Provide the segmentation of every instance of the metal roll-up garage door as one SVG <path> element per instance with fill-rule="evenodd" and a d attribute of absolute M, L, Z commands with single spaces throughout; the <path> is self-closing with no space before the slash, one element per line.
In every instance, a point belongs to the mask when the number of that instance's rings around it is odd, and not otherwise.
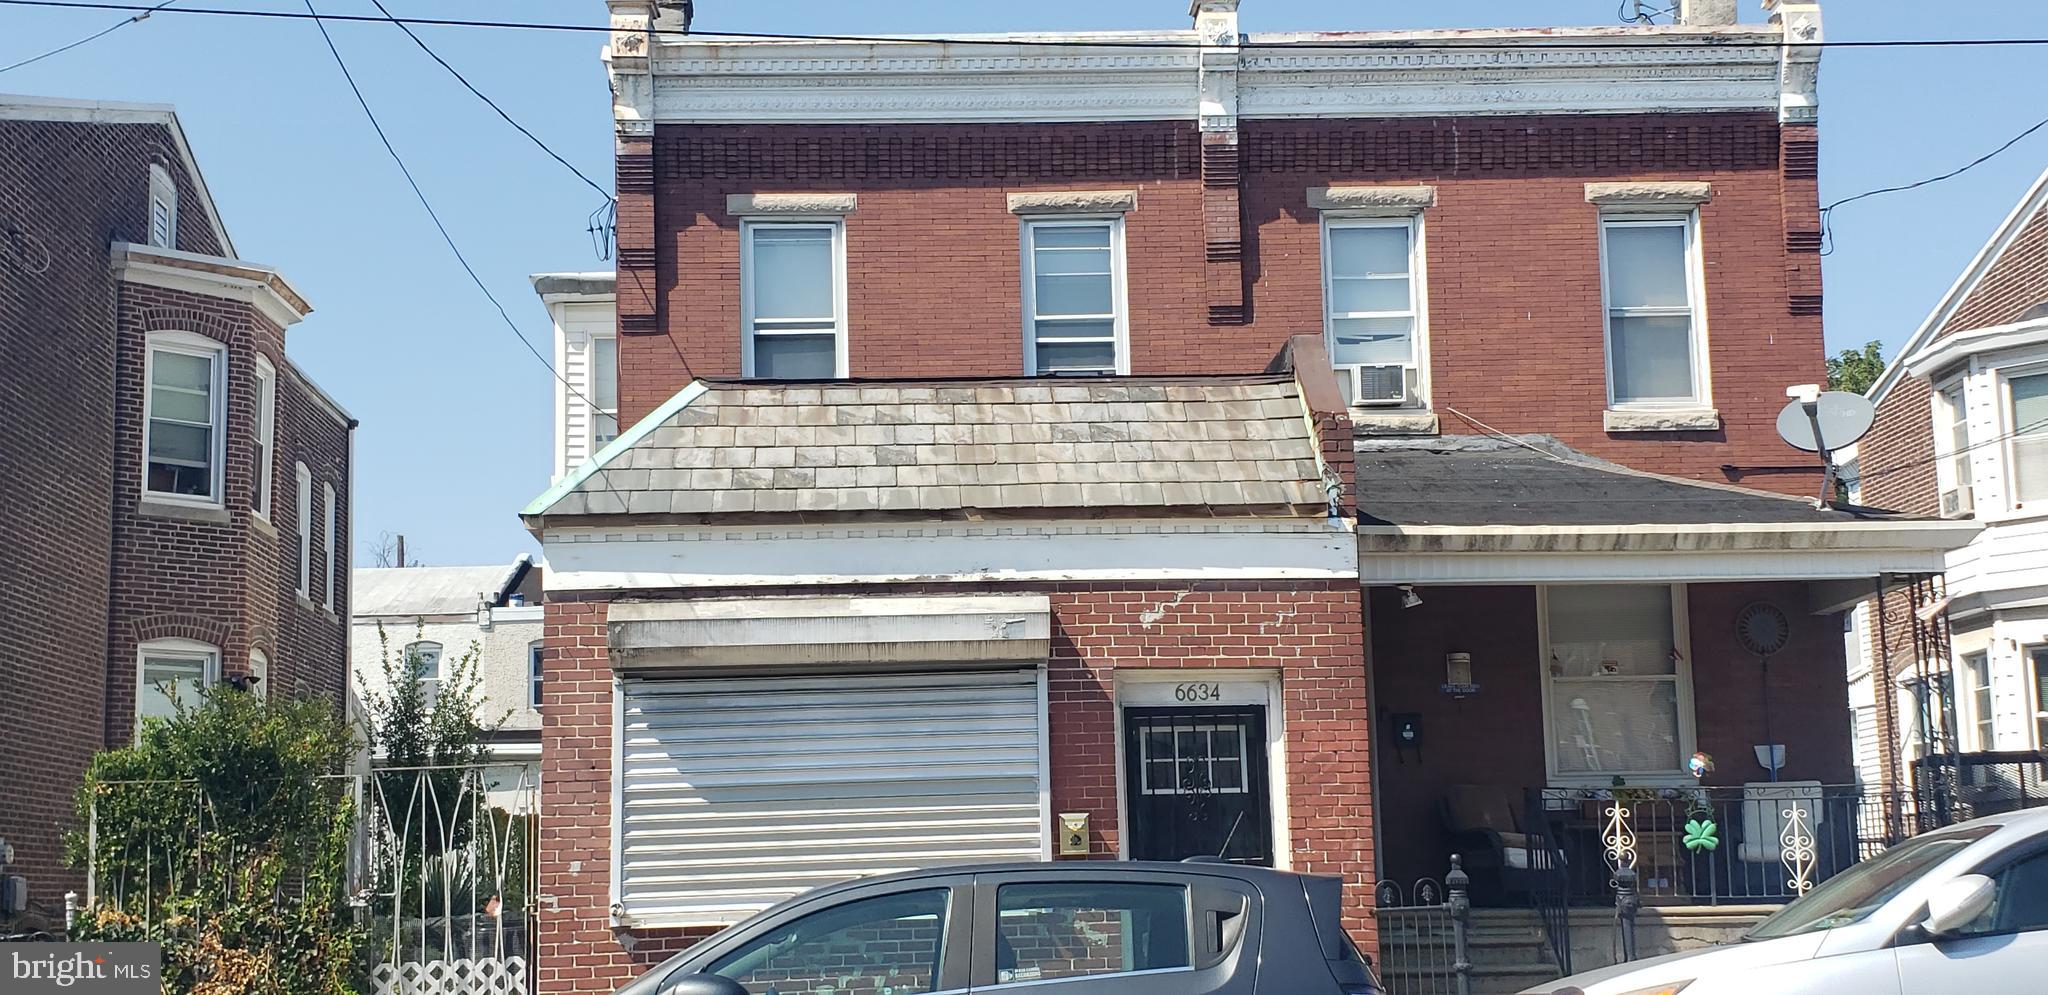
<path fill-rule="evenodd" d="M 618 898 L 627 921 L 642 925 L 730 923 L 804 890 L 851 878 L 951 863 L 1041 859 L 1045 851 L 1040 670 L 1034 669 L 756 678 L 624 679 L 621 725 Z"/>

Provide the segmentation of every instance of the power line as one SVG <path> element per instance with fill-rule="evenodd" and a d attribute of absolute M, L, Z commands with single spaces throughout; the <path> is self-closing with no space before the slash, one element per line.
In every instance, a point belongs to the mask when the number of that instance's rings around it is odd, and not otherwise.
<path fill-rule="evenodd" d="M 2048 119 L 2043 119 L 2018 134 L 1997 148 L 1952 171 L 1936 176 L 1908 183 L 1866 191 L 1832 202 L 1821 209 L 1820 216 L 1824 246 L 1821 254 L 1831 255 L 1834 247 L 1832 224 L 1833 212 L 1844 205 L 1886 194 L 1909 191 L 1945 181 L 1961 175 L 1987 162 L 2012 148 L 2048 125 Z"/>
<path fill-rule="evenodd" d="M 1929 457 L 1889 467 L 1870 473 L 1859 473 L 1856 479 L 1858 485 L 1871 480 L 1881 479 L 1899 473 L 1931 465 L 1988 446 L 2000 444 L 2048 428 L 2048 417 L 2036 422 L 2017 428 L 2010 432 Z"/>
<path fill-rule="evenodd" d="M 408 24 L 392 15 L 380 0 L 371 0 L 377 9 L 431 58 L 446 70 L 470 92 L 497 113 L 502 119 L 553 159 L 575 175 L 609 202 L 615 202 L 610 192 L 593 180 L 515 119 L 497 103 L 471 83 L 466 77 L 425 43 Z"/>
<path fill-rule="evenodd" d="M 0 75 L 63 53 L 84 45 L 124 27 L 147 19 L 151 13 L 169 6 L 178 0 L 162 0 L 162 2 L 139 13 L 112 24 L 97 32 L 56 48 L 0 68 Z"/>
<path fill-rule="evenodd" d="M 303 0 L 307 10 L 347 84 L 384 148 L 397 166 L 449 249 L 470 279 L 492 304 L 514 338 L 573 395 L 596 411 L 600 407 L 566 379 L 527 339 L 502 303 L 480 277 L 458 245 L 380 123 L 315 8 L 313 0 Z M 602 486 L 621 500 L 622 511 L 626 500 L 610 487 L 601 466 L 596 474 Z"/>
<path fill-rule="evenodd" d="M 1153 39 L 1074 39 L 882 35 L 808 34 L 665 29 L 647 28 L 632 33 L 645 35 L 740 40 L 843 42 L 869 44 L 934 43 L 956 46 L 976 45 L 1022 47 L 1201 50 L 1202 42 Z M 531 30 L 611 34 L 611 26 L 561 23 L 303 13 L 284 11 L 181 7 L 171 13 L 291 20 L 319 20 L 339 22 L 399 23 L 408 25 Z M 1791 41 L 1765 36 L 1734 36 L 1705 42 L 1709 47 L 1733 49 L 1815 48 L 1826 49 L 1979 47 L 2048 45 L 2048 37 Z M 1296 51 L 1367 49 L 1502 49 L 1520 46 L 1509 42 L 1468 41 L 1455 38 L 1389 38 L 1311 43 L 1289 42 L 1246 42 L 1241 48 Z M 119 11 L 155 10 L 147 5 L 92 2 L 85 0 L 0 0 L 0 6 Z M 1618 50 L 1669 48 L 1671 41 L 1597 36 L 1583 39 L 1586 46 Z"/>

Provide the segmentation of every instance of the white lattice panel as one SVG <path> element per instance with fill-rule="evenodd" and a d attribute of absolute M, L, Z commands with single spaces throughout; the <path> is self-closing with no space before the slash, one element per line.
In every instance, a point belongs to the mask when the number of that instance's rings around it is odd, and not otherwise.
<path fill-rule="evenodd" d="M 375 995 L 528 995 L 530 988 L 525 960 L 519 957 L 379 964 L 372 973 Z"/>

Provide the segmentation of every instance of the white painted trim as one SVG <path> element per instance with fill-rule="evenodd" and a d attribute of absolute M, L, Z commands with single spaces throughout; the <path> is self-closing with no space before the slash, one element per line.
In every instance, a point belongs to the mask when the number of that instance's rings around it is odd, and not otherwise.
<path fill-rule="evenodd" d="M 252 502 L 252 513 L 266 521 L 270 520 L 274 499 L 275 477 L 275 401 L 278 375 L 275 367 L 266 356 L 258 352 L 254 359 L 256 386 L 254 438 L 263 451 L 261 464 L 256 471 L 256 494 L 260 500 Z"/>
<path fill-rule="evenodd" d="M 296 592 L 300 599 L 310 602 L 310 568 L 312 541 L 312 478 L 310 470 L 303 462 L 295 462 L 295 506 L 299 536 L 298 570 Z"/>
<path fill-rule="evenodd" d="M 2025 227 L 2028 220 L 2048 204 L 2048 170 L 2044 170 L 1938 302 L 1921 324 L 1899 349 L 1895 358 L 1865 395 L 1875 402 L 1881 402 L 1906 372 L 1908 359 L 1923 350 L 1940 332 Z"/>
<path fill-rule="evenodd" d="M 338 526 L 336 492 L 331 482 L 322 482 L 324 517 L 324 554 L 326 558 L 328 569 L 323 598 L 323 607 L 331 613 L 335 608 L 335 591 L 344 572 L 343 565 L 336 558 L 336 532 Z"/>
<path fill-rule="evenodd" d="M 1929 379 L 1952 372 L 1954 368 L 1972 359 L 2006 350 L 2025 349 L 2048 345 L 2048 318 L 1958 332 L 1944 336 L 1899 360 L 1909 375 Z"/>
<path fill-rule="evenodd" d="M 1113 673 L 1113 724 L 1118 822 L 1118 859 L 1130 860 L 1130 821 L 1126 797 L 1131 773 L 1126 769 L 1123 714 L 1126 707 L 1149 707 L 1256 706 L 1265 710 L 1268 804 L 1271 810 L 1270 844 L 1276 869 L 1290 870 L 1292 853 L 1289 797 L 1292 791 L 1286 753 L 1285 697 L 1282 672 L 1270 669 L 1147 668 L 1117 668 Z M 1223 684 L 1230 688 L 1222 700 L 1190 704 L 1165 699 L 1155 700 L 1154 688 L 1199 681 Z M 1249 694 L 1246 688 L 1256 685 L 1257 695 Z"/>
<path fill-rule="evenodd" d="M 849 377 L 849 351 L 850 323 L 848 311 L 847 273 L 848 246 L 846 226 L 842 217 L 825 215 L 808 217 L 794 216 L 769 219 L 743 219 L 741 224 L 740 281 L 740 330 L 743 377 L 757 377 L 754 354 L 753 273 L 754 235 L 761 227 L 824 228 L 830 231 L 833 271 L 835 366 L 835 378 Z"/>
<path fill-rule="evenodd" d="M 684 532 L 657 527 L 548 529 L 543 540 L 550 592 L 886 583 L 1125 580 L 1349 579 L 1356 576 L 1357 547 L 1351 533 L 1316 520 L 1303 530 L 1259 530 L 1216 521 L 1137 530 L 1146 523 L 1083 524 L 1052 533 L 1019 525 L 966 524 L 862 527 L 732 527 Z"/>
<path fill-rule="evenodd" d="M 153 247 L 174 250 L 178 248 L 177 241 L 179 213 L 178 208 L 177 188 L 168 171 L 161 163 L 151 162 L 149 166 L 145 212 L 145 241 Z M 164 204 L 166 218 L 165 241 L 158 243 L 155 223 L 158 203 Z"/>
<path fill-rule="evenodd" d="M 1536 586 L 1536 602 L 1538 637 L 1536 665 L 1540 675 L 1542 718 L 1547 783 L 1552 786 L 1609 786 L 1617 775 L 1643 783 L 1677 782 L 1687 775 L 1682 758 L 1669 770 L 1647 771 L 1610 771 L 1568 774 L 1558 772 L 1553 725 L 1553 678 L 1548 667 L 1551 659 L 1549 593 L 1551 585 Z M 1691 660 L 1688 590 L 1684 583 L 1639 585 L 1669 587 L 1673 644 L 1677 658 L 1674 669 L 1679 747 L 1678 758 L 1688 757 L 1698 749 Z"/>
<path fill-rule="evenodd" d="M 223 653 L 220 647 L 205 642 L 180 638 L 164 638 L 141 642 L 137 646 L 135 656 L 135 695 L 131 703 L 133 735 L 139 737 L 142 723 L 141 704 L 142 693 L 145 686 L 145 661 L 148 656 L 168 657 L 200 661 L 202 666 L 201 687 L 209 687 L 220 680 Z"/>
<path fill-rule="evenodd" d="M 1677 409 L 1688 411 L 1713 409 L 1708 322 L 1701 219 L 1698 210 L 1658 213 L 1640 213 L 1603 207 L 1598 218 L 1598 248 L 1600 264 L 1601 308 L 1608 411 Z M 1692 389 L 1690 397 L 1622 401 L 1616 394 L 1617 374 L 1612 343 L 1614 308 L 1611 302 L 1608 232 L 1617 226 L 1639 227 L 1656 226 L 1682 226 L 1684 234 L 1684 260 L 1690 315 L 1689 344 L 1691 349 Z"/>
<path fill-rule="evenodd" d="M 1034 232 L 1043 227 L 1082 227 L 1106 223 L 1109 230 L 1111 281 L 1113 316 L 1113 361 L 1115 375 L 1130 375 L 1130 310 L 1127 297 L 1127 263 L 1125 249 L 1125 227 L 1123 214 L 1073 215 L 1027 214 L 1020 217 L 1019 233 L 1021 288 L 1021 313 L 1023 328 L 1023 369 L 1026 376 L 1038 376 L 1037 359 Z"/>
<path fill-rule="evenodd" d="M 1426 224 L 1421 209 L 1406 209 L 1393 213 L 1346 210 L 1327 209 L 1320 216 L 1319 232 L 1322 303 L 1326 352 L 1334 361 L 1338 350 L 1335 335 L 1330 237 L 1333 228 L 1407 227 L 1409 234 L 1408 280 L 1410 285 L 1411 345 L 1409 364 L 1416 372 L 1416 396 L 1414 404 L 1361 406 L 1352 401 L 1355 419 L 1362 416 L 1369 427 L 1378 418 L 1426 419 L 1427 432 L 1436 431 L 1436 416 L 1428 413 L 1432 403 L 1432 386 L 1428 321 L 1428 290 Z M 1411 430 L 1424 427 L 1411 421 L 1406 427 Z"/>
<path fill-rule="evenodd" d="M 1359 556 L 1359 581 L 1366 586 L 1393 584 L 1491 584 L 1685 582 L 1865 579 L 1888 573 L 1940 573 L 1945 559 L 1939 550 L 1863 550 L 1809 551 L 1790 550 L 1764 551 L 1630 553 L 1612 555 L 1532 552 L 1476 553 L 1374 552 Z"/>
<path fill-rule="evenodd" d="M 145 333 L 145 363 L 143 373 L 143 427 L 140 458 L 141 478 L 140 497 L 141 503 L 160 503 L 211 509 L 226 509 L 225 469 L 229 414 L 231 410 L 227 396 L 229 365 L 227 344 L 208 337 L 180 330 L 155 330 Z M 149 486 L 150 436 L 154 404 L 154 361 L 159 351 L 207 359 L 211 365 L 209 442 L 211 446 L 208 495 L 200 496 L 154 491 Z"/>
<path fill-rule="evenodd" d="M 1932 553 L 1960 548 L 1982 528 L 1975 523 L 1926 519 L 1766 523 L 1619 524 L 1515 526 L 1507 525 L 1359 525 L 1360 548 L 1368 553 L 1405 551 L 1459 553 L 1533 552 L 1563 553 L 1610 552 L 1808 552 L 1838 549 L 1893 549 Z"/>
<path fill-rule="evenodd" d="M 273 268 L 232 259 L 117 241 L 110 250 L 110 262 L 117 280 L 250 304 L 268 320 L 284 329 L 313 311 L 309 303 Z"/>
<path fill-rule="evenodd" d="M 605 856 L 609 863 L 610 900 L 608 904 L 611 922 L 614 926 L 630 928 L 634 924 L 623 915 L 623 859 L 624 851 L 623 832 L 623 796 L 624 708 L 623 675 L 613 669 L 611 683 L 611 754 L 607 772 L 611 780 L 610 803 L 610 845 Z M 580 861 L 570 869 L 572 874 L 580 871 Z M 544 740 L 543 757 L 548 753 Z"/>
<path fill-rule="evenodd" d="M 1049 693 L 1049 667 L 1042 665 L 1034 668 L 1037 694 L 1037 716 L 1039 799 L 1042 834 L 1041 860 L 1050 861 L 1055 857 L 1056 818 L 1051 793 L 1051 749 L 1049 729 L 1050 698 Z"/>

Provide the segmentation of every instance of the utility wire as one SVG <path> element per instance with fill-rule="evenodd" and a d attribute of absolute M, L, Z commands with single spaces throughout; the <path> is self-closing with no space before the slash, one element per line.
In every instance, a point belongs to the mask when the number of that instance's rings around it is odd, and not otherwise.
<path fill-rule="evenodd" d="M 1961 175 L 1987 162 L 2012 148 L 2048 125 L 2048 119 L 2043 119 L 2007 141 L 1997 148 L 1958 168 L 1944 174 L 1908 183 L 1866 191 L 1832 202 L 1821 209 L 1820 216 L 1824 244 L 1822 254 L 1831 256 L 1834 246 L 1832 219 L 1836 209 L 1848 204 L 1886 194 L 1909 191 L 1945 181 Z"/>
<path fill-rule="evenodd" d="M 558 163 L 570 171 L 609 202 L 616 203 L 610 191 L 592 179 L 511 116 L 506 110 L 475 86 L 460 72 L 425 43 L 406 22 L 392 15 L 381 0 L 371 0 L 377 9 L 393 24 L 398 27 L 424 52 L 447 71 L 470 92 L 497 113 L 502 119 Z"/>
<path fill-rule="evenodd" d="M 649 27 L 632 33 L 645 35 L 740 40 L 845 42 L 870 44 L 925 43 L 1024 47 L 1201 50 L 1201 41 L 1080 39 L 809 34 L 663 29 Z M 289 11 L 180 7 L 174 13 L 279 19 L 385 23 L 395 22 L 412 25 L 536 30 L 611 34 L 611 26 L 561 23 L 298 13 Z M 1791 41 L 1762 35 L 1736 36 L 1705 42 L 1710 47 L 1732 49 L 1814 48 L 1818 49 L 2048 46 L 2048 37 Z M 1470 42 L 1450 37 L 1434 38 L 1364 39 L 1315 43 L 1281 42 L 1246 42 L 1240 48 L 1296 51 L 1368 49 L 1500 49 L 1520 46 L 1507 42 Z M 155 9 L 146 5 L 60 0 L 0 0 L 0 6 L 122 11 Z M 1660 49 L 1670 47 L 1670 40 L 1634 39 L 1624 36 L 1592 36 L 1583 40 L 1589 46 L 1610 49 Z"/>
<path fill-rule="evenodd" d="M 59 47 L 0 68 L 0 75 L 71 50 L 91 42 L 126 26 L 146 20 L 152 13 L 169 6 L 178 0 L 161 0 L 163 1 L 119 22 L 114 23 L 99 31 Z"/>
<path fill-rule="evenodd" d="M 600 407 L 562 375 L 527 339 L 502 303 L 480 277 L 452 236 L 411 171 L 383 128 L 314 6 L 313 0 L 303 0 L 307 10 L 354 96 L 384 148 L 397 166 L 449 249 L 470 279 L 492 304 L 514 338 L 573 395 L 595 410 Z M 623 513 L 626 499 L 611 488 L 601 466 L 596 474 L 602 486 L 620 500 Z"/>
<path fill-rule="evenodd" d="M 1983 447 L 2000 444 L 2007 441 L 2048 429 L 2048 417 L 2001 435 L 1929 457 L 1889 467 L 1869 473 L 1859 473 L 1856 479 L 1858 484 L 1934 464 Z"/>

